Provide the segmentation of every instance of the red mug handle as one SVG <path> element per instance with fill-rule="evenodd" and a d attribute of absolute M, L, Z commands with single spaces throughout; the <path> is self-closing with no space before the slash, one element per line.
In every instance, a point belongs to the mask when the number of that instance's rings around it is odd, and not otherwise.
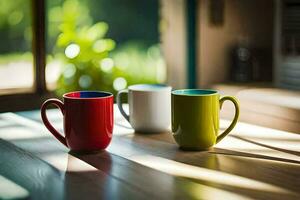
<path fill-rule="evenodd" d="M 64 106 L 63 102 L 57 99 L 54 98 L 46 100 L 42 105 L 41 110 L 41 116 L 42 120 L 46 127 L 54 136 L 57 139 L 63 144 L 67 147 L 68 147 L 66 141 L 65 137 L 61 134 L 52 126 L 47 117 L 46 112 L 47 107 L 51 104 L 56 105 L 54 106 L 58 107 L 61 111 L 64 116 Z"/>

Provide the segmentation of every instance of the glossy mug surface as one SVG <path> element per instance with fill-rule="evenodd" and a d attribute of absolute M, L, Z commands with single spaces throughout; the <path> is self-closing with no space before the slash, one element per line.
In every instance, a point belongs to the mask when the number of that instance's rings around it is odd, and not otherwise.
<path fill-rule="evenodd" d="M 204 150 L 210 148 L 221 140 L 233 129 L 237 122 L 239 115 L 239 105 L 237 99 L 231 96 L 225 96 L 221 98 L 218 92 L 214 90 L 186 89 L 178 90 L 172 91 L 172 128 L 173 136 L 178 145 L 183 149 L 190 150 Z M 231 124 L 224 132 L 219 135 L 219 111 L 221 108 L 224 101 L 231 100 L 235 107 L 235 115 Z"/>
<path fill-rule="evenodd" d="M 135 130 L 137 132 L 161 132 L 170 130 L 171 122 L 171 87 L 165 85 L 138 84 L 140 85 L 135 85 L 129 86 L 128 90 L 124 90 L 119 92 L 117 98 L 117 102 L 119 109 L 122 114 Z M 129 115 L 123 110 L 121 101 L 121 97 L 124 93 L 128 93 Z"/>
<path fill-rule="evenodd" d="M 41 108 L 41 115 L 43 122 L 49 131 L 62 143 L 70 149 L 74 151 L 95 151 L 105 149 L 109 144 L 112 138 L 113 126 L 113 95 L 107 92 L 85 91 L 78 92 L 71 92 L 63 95 L 63 102 L 57 99 L 49 99 L 44 102 Z M 63 115 L 64 123 L 64 136 L 53 127 L 48 120 L 46 114 L 46 107 L 51 104 L 60 109 Z"/>

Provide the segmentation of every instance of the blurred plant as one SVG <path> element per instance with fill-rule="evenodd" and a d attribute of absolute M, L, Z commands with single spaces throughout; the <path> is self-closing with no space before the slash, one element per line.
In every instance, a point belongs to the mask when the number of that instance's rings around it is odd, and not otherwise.
<path fill-rule="evenodd" d="M 115 43 L 113 40 L 104 38 L 105 35 L 108 29 L 108 25 L 104 22 L 100 22 L 90 26 L 89 23 L 85 23 L 90 19 L 86 7 L 80 5 L 78 0 L 66 0 L 62 7 L 62 20 L 59 27 L 61 32 L 58 36 L 56 44 L 58 48 L 55 53 L 55 57 L 63 60 L 64 64 L 61 75 L 58 81 L 57 90 L 58 94 L 73 90 L 88 90 L 109 89 L 109 85 L 105 84 L 107 79 L 104 75 L 104 73 L 101 69 L 101 63 L 104 59 L 108 59 L 108 52 L 115 48 Z"/>
<path fill-rule="evenodd" d="M 11 51 L 17 52 L 18 51 L 23 52 L 21 51 L 27 50 L 31 48 L 31 41 L 32 35 L 30 17 L 31 8 L 29 2 L 25 0 L 16 0 L 10 1 L 4 0 L 0 0 L 0 36 L 1 40 L 0 51 L 1 54 L 10 52 Z"/>
<path fill-rule="evenodd" d="M 124 44 L 111 53 L 112 57 L 114 61 L 116 67 L 115 67 L 113 72 L 115 76 L 123 76 L 127 81 L 129 85 L 140 83 L 152 83 L 152 84 L 165 82 L 166 78 L 166 70 L 165 63 L 161 55 L 160 45 L 156 44 L 151 46 L 147 48 L 142 42 L 132 41 Z"/>
<path fill-rule="evenodd" d="M 56 92 L 60 95 L 65 92 L 77 90 L 101 90 L 110 91 L 114 93 L 119 90 L 126 88 L 129 84 L 144 83 L 162 83 L 165 79 L 165 69 L 163 60 L 161 57 L 159 46 L 155 45 L 148 48 L 139 43 L 129 43 L 112 52 L 116 45 L 112 39 L 104 38 L 108 30 L 108 26 L 105 22 L 100 22 L 93 24 L 88 10 L 86 6 L 80 4 L 79 0 L 66 0 L 61 8 L 55 8 L 54 13 L 61 9 L 61 15 L 56 15 L 55 21 L 59 23 L 60 32 L 56 42 L 57 48 L 54 48 L 54 58 L 63 60 L 63 66 L 62 73 L 58 79 Z"/>

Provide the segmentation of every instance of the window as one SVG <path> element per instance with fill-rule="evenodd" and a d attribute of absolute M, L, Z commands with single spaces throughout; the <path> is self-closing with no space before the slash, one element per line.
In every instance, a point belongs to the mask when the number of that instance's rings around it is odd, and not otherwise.
<path fill-rule="evenodd" d="M 67 0 L 65 1 L 59 0 L 47 1 L 47 56 L 46 77 L 48 89 L 53 91 L 60 96 L 65 92 L 77 90 L 102 90 L 109 91 L 115 94 L 118 91 L 124 89 L 129 85 L 139 83 L 163 83 L 166 78 L 165 66 L 160 49 L 158 25 L 159 17 L 158 0 L 145 1 L 133 0 Z"/>
<path fill-rule="evenodd" d="M 27 0 L 23 0 L 11 1 L 0 0 L 0 39 L 1 43 L 0 50 L 0 94 L 5 94 L 13 92 L 33 91 L 34 81 L 33 58 L 31 51 L 32 30 L 31 23 L 30 11 L 31 7 Z"/>
<path fill-rule="evenodd" d="M 0 52 L 0 112 L 37 108 L 41 105 L 42 101 L 51 96 L 56 96 L 72 90 L 105 90 L 114 93 L 132 84 L 141 83 L 163 83 L 166 79 L 166 69 L 160 46 L 159 29 L 159 0 L 154 0 L 143 2 L 136 0 L 64 0 L 18 0 L 12 1 L 0 0 L 0 27 L 1 43 Z"/>
<path fill-rule="evenodd" d="M 9 1 L 1 0 L 0 12 L 2 16 L 1 17 L 0 31 L 2 35 L 0 40 L 2 45 L 1 54 L 2 64 L 0 84 L 3 86 L 0 89 L 0 112 L 37 108 L 45 98 L 49 97 L 49 93 L 45 90 L 44 75 L 44 12 L 44 1 L 36 0 L 21 0 Z"/>

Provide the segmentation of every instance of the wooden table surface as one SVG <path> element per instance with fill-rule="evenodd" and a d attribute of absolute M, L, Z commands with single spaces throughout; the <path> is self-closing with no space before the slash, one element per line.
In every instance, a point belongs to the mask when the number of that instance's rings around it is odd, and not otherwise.
<path fill-rule="evenodd" d="M 121 116 L 115 106 L 115 122 L 113 139 L 106 151 L 94 154 L 77 154 L 71 153 L 48 132 L 41 122 L 39 111 L 0 114 L 0 199 L 8 198 L 27 199 L 131 199 L 286 199 L 300 199 L 300 135 L 252 125 L 243 123 L 239 123 L 231 134 L 210 150 L 199 152 L 188 152 L 179 150 L 170 133 L 150 134 L 143 134 L 135 133 Z M 49 117 L 56 127 L 62 130 L 62 115 L 55 109 L 48 111 Z M 221 119 L 221 128 L 225 129 L 229 122 Z"/>

